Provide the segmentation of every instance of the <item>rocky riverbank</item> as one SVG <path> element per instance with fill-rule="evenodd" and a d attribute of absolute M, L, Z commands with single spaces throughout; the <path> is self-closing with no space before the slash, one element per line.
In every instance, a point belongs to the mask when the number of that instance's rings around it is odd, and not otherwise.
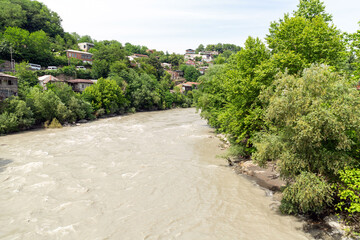
<path fill-rule="evenodd" d="M 280 178 L 280 174 L 276 170 L 276 164 L 272 163 L 269 163 L 266 168 L 262 168 L 250 159 L 232 159 L 228 158 L 229 166 L 233 168 L 236 173 L 243 175 L 256 185 L 259 186 L 269 193 L 267 195 L 271 196 L 274 201 L 272 208 L 278 210 L 282 196 L 282 188 L 286 186 L 286 182 Z M 306 216 L 300 215 L 298 218 L 306 222 L 303 227 L 303 230 L 308 233 L 316 239 L 331 240 L 341 240 L 360 239 L 360 238 L 352 238 L 347 236 L 346 227 L 345 225 L 341 223 L 341 218 L 335 215 L 324 216 L 323 219 L 314 220 Z M 230 147 L 230 144 L 225 135 L 221 134 L 215 135 L 223 142 L 219 147 L 224 151 Z"/>

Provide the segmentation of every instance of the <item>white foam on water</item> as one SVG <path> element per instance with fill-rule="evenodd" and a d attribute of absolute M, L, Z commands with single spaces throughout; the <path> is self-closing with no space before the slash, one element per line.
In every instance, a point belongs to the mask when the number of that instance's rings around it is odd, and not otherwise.
<path fill-rule="evenodd" d="M 47 232 L 48 234 L 53 235 L 61 234 L 63 236 L 70 234 L 71 232 L 75 232 L 74 225 L 73 224 L 66 226 L 62 227 L 58 227 L 55 229 L 48 231 Z"/>
<path fill-rule="evenodd" d="M 131 172 L 122 174 L 122 176 L 121 174 L 122 178 L 132 178 L 139 174 L 139 171 L 138 171 L 134 173 Z"/>
<path fill-rule="evenodd" d="M 89 188 L 87 188 L 78 184 L 77 183 L 76 187 L 67 187 L 66 189 L 72 192 L 81 193 L 85 193 L 89 191 Z"/>
<path fill-rule="evenodd" d="M 19 171 L 24 173 L 28 173 L 36 169 L 42 168 L 43 166 L 43 162 L 30 162 L 30 163 L 23 165 L 15 167 L 10 167 L 7 169 L 11 172 L 17 172 Z"/>
<path fill-rule="evenodd" d="M 36 189 L 50 186 L 51 185 L 55 185 L 55 182 L 53 181 L 45 181 L 43 182 L 37 183 L 29 186 L 28 188 L 33 190 Z"/>

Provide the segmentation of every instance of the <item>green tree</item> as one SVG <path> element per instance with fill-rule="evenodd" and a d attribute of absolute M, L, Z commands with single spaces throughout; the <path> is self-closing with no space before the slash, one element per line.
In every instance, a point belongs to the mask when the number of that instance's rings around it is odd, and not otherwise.
<path fill-rule="evenodd" d="M 348 80 L 337 73 L 333 72 L 327 66 L 321 65 L 304 70 L 302 77 L 298 77 L 285 74 L 280 77 L 261 95 L 261 99 L 268 103 L 265 114 L 265 125 L 269 127 L 259 134 L 255 142 L 257 152 L 252 156 L 257 162 L 263 165 L 269 160 L 277 160 L 281 176 L 288 179 L 292 179 L 304 172 L 311 173 L 318 177 L 323 176 L 328 182 L 337 181 L 337 172 L 347 166 L 352 166 L 359 162 L 360 143 L 360 97 L 358 92 Z M 300 211 L 301 198 L 290 204 Z M 310 194 L 308 197 L 315 197 Z"/>
<path fill-rule="evenodd" d="M 12 4 L 10 0 L 3 0 L 1 1 L 0 2 L 0 31 L 4 31 L 6 27 L 19 27 L 23 25 L 26 21 L 26 14 L 24 10 L 22 9 L 20 5 L 16 4 Z"/>
<path fill-rule="evenodd" d="M 18 79 L 18 93 L 20 98 L 24 100 L 27 94 L 31 87 L 38 85 L 38 78 L 35 72 L 28 70 L 27 63 L 28 62 L 23 62 L 17 65 L 16 66 L 16 76 Z"/>
<path fill-rule="evenodd" d="M 34 124 L 35 121 L 33 117 L 33 112 L 27 107 L 25 102 L 16 97 L 12 98 L 9 98 L 0 103 L 0 134 L 4 134 L 8 133 L 22 130 L 27 129 Z"/>
<path fill-rule="evenodd" d="M 294 13 L 295 16 L 300 16 L 305 18 L 311 20 L 317 16 L 321 16 L 326 22 L 332 21 L 332 16 L 329 14 L 325 12 L 325 6 L 323 2 L 319 0 L 300 0 L 300 2 L 298 6 L 297 5 L 298 8 Z"/>
<path fill-rule="evenodd" d="M 183 65 L 181 67 L 180 65 L 180 70 L 184 72 L 184 78 L 188 81 L 192 82 L 196 82 L 198 78 L 199 77 L 201 76 L 200 72 L 193 66 Z"/>
<path fill-rule="evenodd" d="M 266 39 L 270 49 L 272 49 L 273 53 L 286 52 L 292 52 L 300 57 L 306 66 L 315 63 L 325 63 L 334 66 L 338 66 L 344 59 L 345 46 L 340 31 L 336 27 L 325 22 L 321 16 L 316 16 L 312 19 L 308 19 L 300 16 L 296 17 L 291 17 L 285 16 L 284 20 L 276 26 L 272 26 L 269 34 Z"/>
<path fill-rule="evenodd" d="M 152 77 L 146 74 L 142 74 L 136 77 L 131 80 L 127 89 L 127 95 L 131 102 L 133 107 L 137 110 L 153 110 L 161 108 L 162 102 L 160 91 L 161 91 L 160 87 L 160 83 L 157 81 L 155 77 Z"/>
<path fill-rule="evenodd" d="M 92 107 L 96 110 L 104 109 L 107 114 L 114 113 L 118 113 L 124 110 L 127 105 L 127 101 L 124 96 L 122 89 L 118 85 L 115 80 L 100 78 L 97 82 L 91 86 L 86 88 L 82 94 L 83 98 L 87 101 L 91 103 Z"/>
<path fill-rule="evenodd" d="M 51 121 L 55 118 L 59 120 L 62 124 L 69 119 L 70 113 L 66 106 L 56 94 L 51 90 L 43 91 L 38 87 L 33 87 L 29 92 L 26 99 L 26 103 L 30 107 L 34 114 L 34 116 L 37 122 L 40 123 L 47 121 Z"/>
<path fill-rule="evenodd" d="M 100 60 L 94 60 L 93 62 L 92 73 L 93 77 L 97 79 L 100 78 L 106 78 L 108 75 L 110 70 L 109 67 L 109 63 L 104 59 Z"/>
<path fill-rule="evenodd" d="M 210 126 L 218 128 L 221 126 L 218 120 L 218 116 L 222 111 L 226 104 L 226 92 L 224 88 L 223 83 L 224 70 L 225 66 L 223 65 L 215 65 L 210 67 L 203 76 L 199 77 L 198 82 L 200 83 L 199 87 L 199 91 L 195 94 L 196 102 L 196 107 L 201 110 L 201 117 L 205 118 L 208 122 Z"/>
<path fill-rule="evenodd" d="M 203 44 L 201 44 L 196 48 L 195 52 L 196 50 L 196 54 L 197 53 L 201 52 L 205 50 L 205 48 Z"/>

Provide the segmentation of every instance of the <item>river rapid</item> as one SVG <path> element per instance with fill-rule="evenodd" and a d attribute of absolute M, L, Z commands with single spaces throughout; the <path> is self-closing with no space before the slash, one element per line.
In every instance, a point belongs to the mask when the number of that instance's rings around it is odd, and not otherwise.
<path fill-rule="evenodd" d="M 174 109 L 176 110 L 139 113 L 99 120 L 76 127 L 32 131 L 0 137 L 0 239 L 127 239 L 131 240 L 144 239 L 193 239 L 198 240 L 217 239 L 275 239 L 280 240 L 311 239 L 300 230 L 302 223 L 292 217 L 281 215 L 271 208 L 273 202 L 270 197 L 266 197 L 265 191 L 256 186 L 244 177 L 235 174 L 231 168 L 226 167 L 226 161 L 215 156 L 224 152 L 219 149 L 220 140 L 213 137 L 214 133 L 193 109 Z"/>

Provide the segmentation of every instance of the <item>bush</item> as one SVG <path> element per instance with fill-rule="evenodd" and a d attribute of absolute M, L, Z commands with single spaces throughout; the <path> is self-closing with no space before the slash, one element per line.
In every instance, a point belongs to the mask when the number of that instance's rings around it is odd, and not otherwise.
<path fill-rule="evenodd" d="M 323 177 L 320 177 L 313 173 L 303 172 L 295 178 L 295 182 L 284 190 L 280 208 L 281 212 L 289 214 L 299 214 L 297 213 L 305 214 L 310 213 L 321 214 L 325 209 L 325 208 L 331 204 L 333 200 L 332 196 L 333 192 L 330 185 L 327 183 Z"/>
<path fill-rule="evenodd" d="M 30 91 L 27 97 L 27 102 L 30 107 L 34 113 L 36 119 L 39 123 L 54 119 L 52 118 L 56 118 L 62 123 L 68 120 L 71 114 L 65 105 L 55 93 L 51 90 L 43 91 L 38 88 L 34 87 Z"/>
<path fill-rule="evenodd" d="M 54 118 L 49 125 L 49 121 L 46 121 L 44 124 L 45 128 L 62 128 L 62 126 L 60 122 L 55 118 Z"/>
<path fill-rule="evenodd" d="M 101 78 L 96 83 L 91 86 L 86 88 L 82 95 L 83 99 L 91 103 L 94 110 L 104 109 L 107 114 L 118 113 L 123 111 L 127 105 L 127 101 L 124 96 L 122 89 L 118 85 L 115 80 L 105 79 Z"/>
<path fill-rule="evenodd" d="M 85 119 L 92 119 L 94 118 L 93 113 L 92 115 L 93 111 L 91 104 L 82 99 L 80 95 L 74 92 L 70 86 L 66 84 L 59 83 L 57 84 L 48 84 L 48 89 L 51 90 L 60 98 L 61 102 L 65 104 L 69 111 L 69 115 L 68 115 L 66 120 L 70 122 L 74 122 L 78 120 Z"/>
<path fill-rule="evenodd" d="M 0 134 L 3 134 L 23 130 L 28 128 L 34 124 L 33 112 L 27 107 L 25 102 L 16 97 L 13 98 L 9 98 L 5 100 L 1 104 L 0 127 Z"/>
<path fill-rule="evenodd" d="M 346 219 L 349 223 L 353 225 L 354 231 L 360 234 L 360 169 L 352 168 L 354 169 L 347 168 L 347 169 L 339 171 L 340 178 L 340 182 L 333 187 L 338 190 L 338 196 L 340 200 L 336 205 L 336 209 L 341 211 L 346 214 Z"/>

